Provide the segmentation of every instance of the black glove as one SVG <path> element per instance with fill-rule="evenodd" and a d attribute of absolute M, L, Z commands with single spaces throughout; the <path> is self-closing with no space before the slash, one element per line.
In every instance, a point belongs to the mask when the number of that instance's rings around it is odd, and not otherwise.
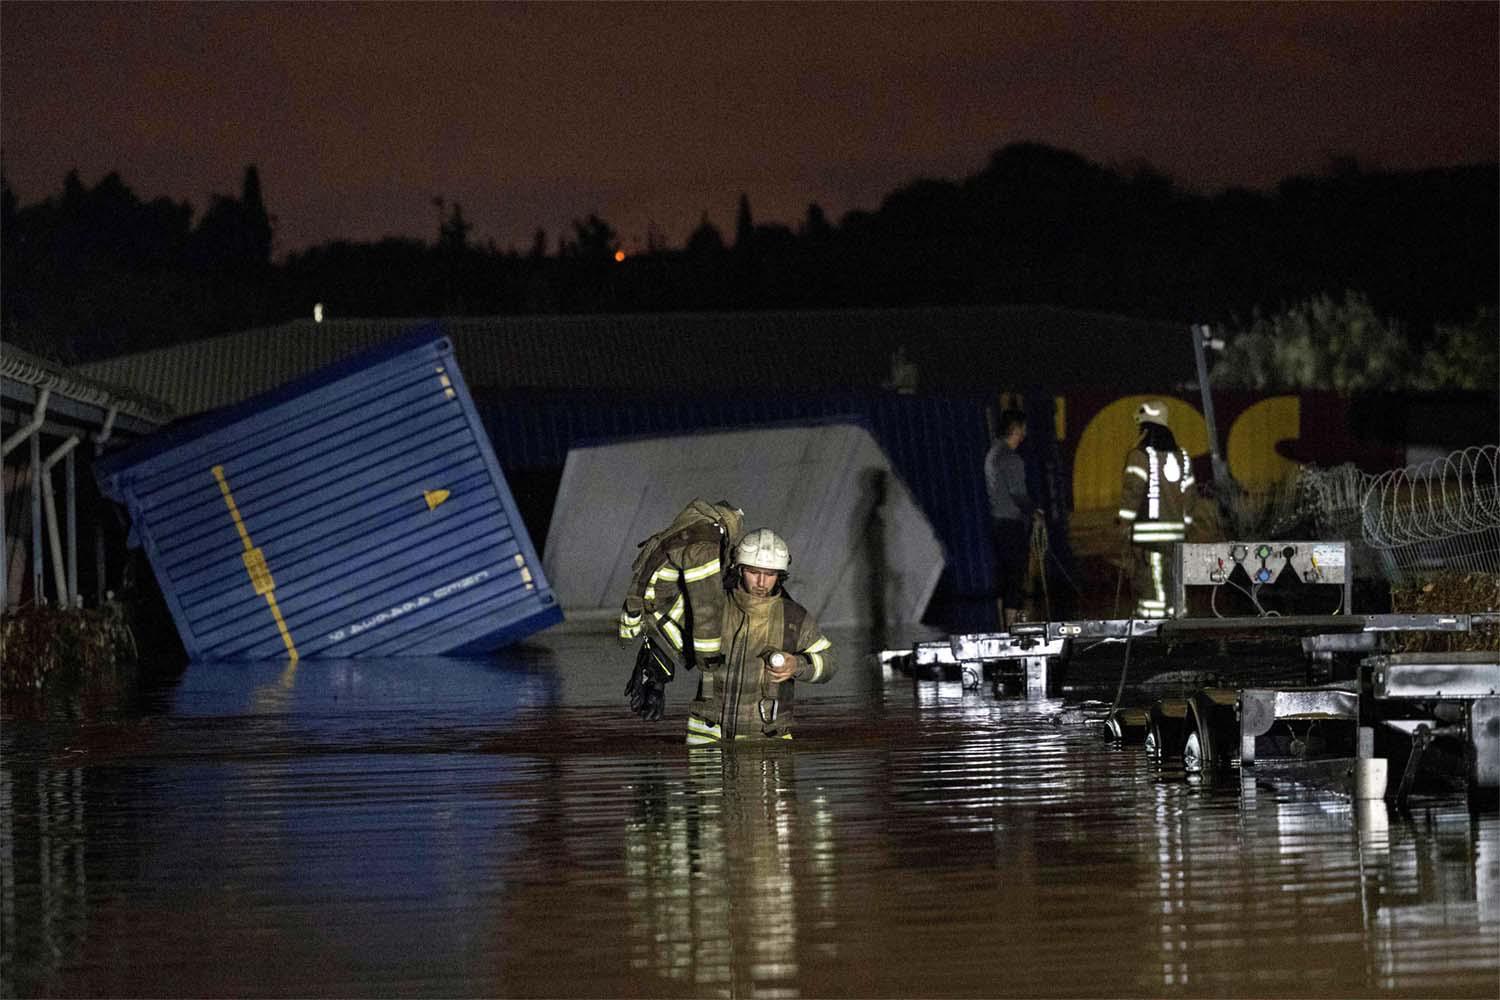
<path fill-rule="evenodd" d="M 658 721 L 664 713 L 666 702 L 664 686 L 673 679 L 673 667 L 669 658 L 647 641 L 642 644 L 634 667 L 624 692 L 630 699 L 631 710 L 647 721 Z"/>

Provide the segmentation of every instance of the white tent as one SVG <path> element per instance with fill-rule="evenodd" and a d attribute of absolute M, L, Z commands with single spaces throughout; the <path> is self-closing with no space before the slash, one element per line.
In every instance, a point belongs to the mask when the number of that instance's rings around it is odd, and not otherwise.
<path fill-rule="evenodd" d="M 625 593 L 638 543 L 663 527 L 693 498 L 729 501 L 745 510 L 747 530 L 768 526 L 785 537 L 793 554 L 787 590 L 824 625 L 894 624 L 919 622 L 944 566 L 944 554 L 930 524 L 868 430 L 852 423 L 713 432 L 626 441 L 572 449 L 567 457 L 544 552 L 543 569 L 566 613 L 617 612 Z"/>

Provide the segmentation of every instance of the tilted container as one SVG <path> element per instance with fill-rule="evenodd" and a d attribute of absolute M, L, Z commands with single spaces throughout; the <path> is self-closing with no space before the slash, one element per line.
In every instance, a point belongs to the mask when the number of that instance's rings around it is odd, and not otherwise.
<path fill-rule="evenodd" d="M 96 472 L 103 491 L 129 508 L 133 541 L 144 547 L 189 655 L 202 660 L 467 654 L 492 650 L 560 621 L 562 616 L 455 361 L 451 341 L 432 325 L 234 406 L 214 411 L 98 461 Z"/>

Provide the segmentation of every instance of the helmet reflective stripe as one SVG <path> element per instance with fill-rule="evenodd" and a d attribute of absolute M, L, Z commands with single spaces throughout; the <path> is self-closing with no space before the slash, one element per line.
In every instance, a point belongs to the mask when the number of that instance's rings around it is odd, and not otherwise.
<path fill-rule="evenodd" d="M 709 562 L 695 567 L 688 568 L 684 572 L 684 578 L 686 582 L 694 582 L 712 577 L 720 572 L 720 561 L 715 558 Z"/>
<path fill-rule="evenodd" d="M 1167 426 L 1167 406 L 1165 402 L 1158 400 L 1150 400 L 1140 404 L 1135 413 L 1135 420 L 1137 424 L 1146 423 L 1155 423 L 1163 426 Z"/>
<path fill-rule="evenodd" d="M 761 528 L 748 533 L 740 542 L 736 549 L 735 560 L 738 565 L 773 571 L 784 571 L 788 568 L 790 560 L 788 547 L 783 539 L 768 528 Z"/>

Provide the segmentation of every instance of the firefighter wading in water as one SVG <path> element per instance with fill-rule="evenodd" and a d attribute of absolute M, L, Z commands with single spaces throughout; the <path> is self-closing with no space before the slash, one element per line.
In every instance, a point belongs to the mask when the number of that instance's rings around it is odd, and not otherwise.
<path fill-rule="evenodd" d="M 795 682 L 826 683 L 837 671 L 832 646 L 808 611 L 785 593 L 784 583 L 791 558 L 785 541 L 768 528 L 750 531 L 736 547 L 722 619 L 723 662 L 705 666 L 697 694 L 690 707 L 687 741 L 692 746 L 731 740 L 792 738 Z"/>
<path fill-rule="evenodd" d="M 1140 404 L 1134 418 L 1141 431 L 1141 438 L 1126 457 L 1118 522 L 1126 529 L 1135 554 L 1134 592 L 1137 600 L 1134 616 L 1145 619 L 1171 618 L 1177 611 L 1170 603 L 1178 570 L 1174 560 L 1173 544 L 1183 542 L 1191 517 L 1188 512 L 1193 480 L 1189 455 L 1179 447 L 1168 425 L 1167 404 L 1154 399 Z"/>

